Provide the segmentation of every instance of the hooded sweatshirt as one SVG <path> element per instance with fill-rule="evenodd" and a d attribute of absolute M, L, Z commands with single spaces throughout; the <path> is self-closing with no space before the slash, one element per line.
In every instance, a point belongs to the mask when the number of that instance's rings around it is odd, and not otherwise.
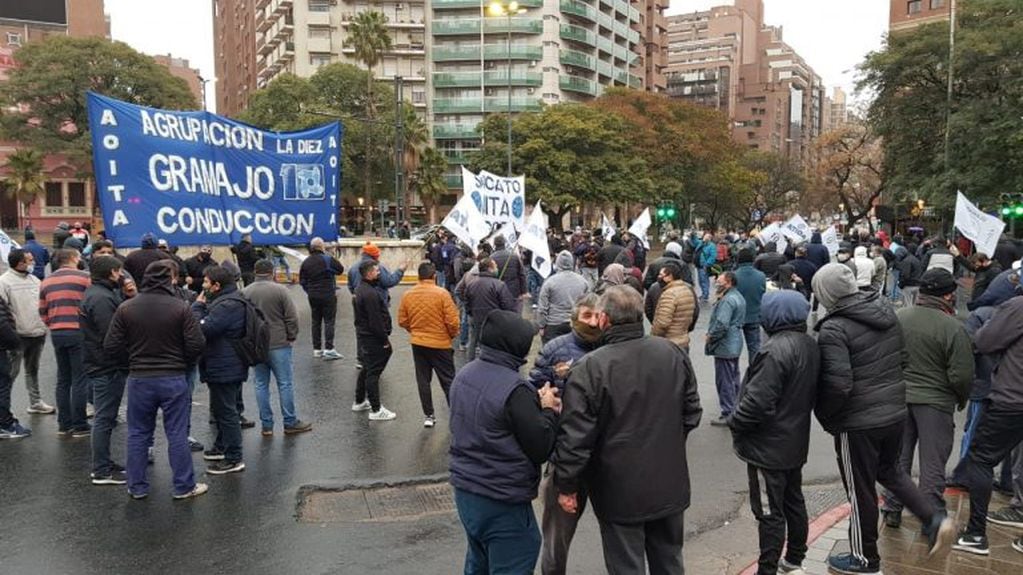
<path fill-rule="evenodd" d="M 562 251 L 557 256 L 555 262 L 556 273 L 545 280 L 540 291 L 537 312 L 537 323 L 540 328 L 568 323 L 571 319 L 572 310 L 577 299 L 587 292 L 589 288 L 588 282 L 579 274 L 573 271 L 574 259 L 570 252 Z"/>
<path fill-rule="evenodd" d="M 878 293 L 862 293 L 858 291 L 851 269 L 841 264 L 829 264 L 820 270 L 813 280 L 814 293 L 829 312 L 816 326 L 821 357 L 821 373 L 815 412 L 824 429 L 833 434 L 849 431 L 880 428 L 900 421 L 906 415 L 906 393 L 902 370 L 902 358 L 904 351 L 903 334 L 891 305 L 881 300 Z"/>
<path fill-rule="evenodd" d="M 606 267 L 602 276 L 601 281 L 596 290 L 596 293 L 601 294 L 609 287 L 619 285 L 623 285 L 625 280 L 625 268 L 621 264 L 613 263 Z"/>
<path fill-rule="evenodd" d="M 103 343 L 104 352 L 109 358 L 117 358 L 119 365 L 128 365 L 132 377 L 142 378 L 184 374 L 188 366 L 195 364 L 202 353 L 206 342 L 198 322 L 191 312 L 189 305 L 178 297 L 171 280 L 171 261 L 151 266 L 143 277 L 139 295 L 124 302 L 117 308 Z"/>
<path fill-rule="evenodd" d="M 875 268 L 873 259 L 869 258 L 865 247 L 860 246 L 855 248 L 853 260 L 856 271 L 856 283 L 858 288 L 870 288 L 873 280 Z"/>

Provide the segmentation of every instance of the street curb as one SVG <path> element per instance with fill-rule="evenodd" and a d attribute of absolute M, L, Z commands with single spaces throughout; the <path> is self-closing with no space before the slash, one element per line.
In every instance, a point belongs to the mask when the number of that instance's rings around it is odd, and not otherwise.
<path fill-rule="evenodd" d="M 850 515 L 851 507 L 849 503 L 844 503 L 822 514 L 813 520 L 809 525 L 809 530 L 807 544 L 808 547 L 837 524 L 845 519 Z M 742 575 L 755 575 L 759 564 L 755 561 L 740 573 Z"/>

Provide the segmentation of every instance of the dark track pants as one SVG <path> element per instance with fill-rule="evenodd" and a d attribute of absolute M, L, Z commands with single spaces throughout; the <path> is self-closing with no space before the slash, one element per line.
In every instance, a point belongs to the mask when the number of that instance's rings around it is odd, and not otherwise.
<path fill-rule="evenodd" d="M 970 504 L 970 519 L 966 532 L 976 535 L 986 535 L 986 520 L 992 492 L 993 469 L 1001 461 L 1006 458 L 1012 449 L 1023 440 L 1023 412 L 1014 410 L 1005 410 L 990 402 L 982 415 L 969 455 L 965 473 L 966 484 L 969 488 Z"/>
<path fill-rule="evenodd" d="M 683 547 L 684 513 L 681 512 L 658 519 L 639 523 L 624 524 L 599 521 L 606 567 L 610 575 L 640 575 L 647 573 L 646 566 L 650 575 L 682 575 L 684 571 L 682 551 Z"/>
<path fill-rule="evenodd" d="M 785 559 L 792 565 L 801 565 L 807 554 L 808 518 L 801 486 L 801 468 L 790 470 L 770 470 L 747 464 L 752 512 L 758 521 L 760 552 L 757 575 L 776 575 L 787 533 L 788 543 Z"/>
<path fill-rule="evenodd" d="M 914 454 L 919 450 L 919 488 L 935 508 L 945 509 L 944 492 L 946 484 L 945 471 L 954 441 L 954 428 L 953 414 L 927 405 L 910 404 L 903 432 L 901 452 L 899 463 L 900 470 L 907 474 L 911 473 Z M 886 511 L 901 512 L 903 507 L 897 496 L 886 489 L 884 494 Z"/>
<path fill-rule="evenodd" d="M 422 407 L 425 416 L 434 416 L 434 409 L 431 389 L 432 373 L 436 373 L 438 379 L 446 401 L 448 401 L 450 388 L 455 372 L 452 349 L 439 349 L 426 347 L 413 344 L 412 349 L 417 384 Z"/>

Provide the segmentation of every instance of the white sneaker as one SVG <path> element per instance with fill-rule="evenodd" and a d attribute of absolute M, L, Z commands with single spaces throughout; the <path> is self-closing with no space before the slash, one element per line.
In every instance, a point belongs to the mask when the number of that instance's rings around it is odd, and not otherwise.
<path fill-rule="evenodd" d="M 371 403 L 367 400 L 362 401 L 364 402 L 358 403 L 353 403 L 351 409 L 355 412 L 367 411 L 371 409 Z"/>
<path fill-rule="evenodd" d="M 432 428 L 436 425 L 436 421 L 434 416 L 427 416 L 424 421 L 424 428 Z"/>
<path fill-rule="evenodd" d="M 328 360 L 343 360 L 345 357 L 334 349 L 323 350 L 322 355 L 323 359 Z"/>
<path fill-rule="evenodd" d="M 315 358 L 319 358 L 323 356 L 323 351 L 318 349 L 317 349 L 313 351 L 313 357 Z"/>
<path fill-rule="evenodd" d="M 95 415 L 95 409 L 93 404 L 89 403 L 87 403 L 86 408 L 86 417 L 89 418 L 93 418 Z"/>
<path fill-rule="evenodd" d="M 381 405 L 380 409 L 377 411 L 371 411 L 368 417 L 370 421 L 371 420 L 376 421 L 381 421 L 392 420 L 396 418 L 396 413 L 393 412 Z"/>
<path fill-rule="evenodd" d="M 173 495 L 173 499 L 178 500 L 182 500 L 199 497 L 204 494 L 208 491 L 208 485 L 204 483 L 196 483 L 194 488 L 189 492 L 183 494 L 179 494 Z"/>
<path fill-rule="evenodd" d="M 30 414 L 52 414 L 56 412 L 56 409 L 52 406 L 42 401 L 40 401 L 29 406 L 26 411 Z"/>

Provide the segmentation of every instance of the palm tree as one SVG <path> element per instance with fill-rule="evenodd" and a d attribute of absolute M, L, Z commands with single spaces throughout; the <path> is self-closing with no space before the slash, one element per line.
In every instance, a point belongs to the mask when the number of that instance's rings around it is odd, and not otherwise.
<path fill-rule="evenodd" d="M 382 12 L 371 10 L 357 13 L 350 23 L 348 37 L 344 43 L 345 47 L 354 48 L 354 56 L 368 68 L 366 110 L 367 120 L 371 122 L 375 119 L 375 103 L 373 95 L 373 88 L 374 78 L 373 69 L 379 62 L 384 52 L 391 50 L 392 43 L 387 26 L 388 19 Z M 364 194 L 367 199 L 371 198 L 370 189 L 371 178 L 369 158 L 366 158 L 364 168 Z M 367 130 L 367 150 L 371 149 L 370 141 L 372 130 Z"/>
<path fill-rule="evenodd" d="M 447 166 L 447 160 L 443 154 L 434 148 L 427 147 L 422 152 L 419 164 L 412 177 L 413 182 L 424 205 L 427 209 L 429 221 L 432 222 L 436 221 L 435 209 L 438 202 L 448 189 L 444 177 Z"/>
<path fill-rule="evenodd" d="M 403 103 L 402 109 L 403 117 L 403 127 L 404 143 L 402 163 L 402 168 L 405 174 L 404 205 L 409 206 L 409 193 L 411 186 L 410 178 L 414 175 L 420 164 L 423 152 L 429 143 L 429 134 L 426 124 L 421 117 L 417 115 L 413 107 Z"/>
<path fill-rule="evenodd" d="M 40 196 L 45 192 L 44 154 L 37 150 L 29 148 L 21 148 L 10 154 L 5 165 L 7 173 L 3 180 L 9 196 L 14 197 L 22 207 L 22 214 L 27 214 L 29 206 Z"/>

